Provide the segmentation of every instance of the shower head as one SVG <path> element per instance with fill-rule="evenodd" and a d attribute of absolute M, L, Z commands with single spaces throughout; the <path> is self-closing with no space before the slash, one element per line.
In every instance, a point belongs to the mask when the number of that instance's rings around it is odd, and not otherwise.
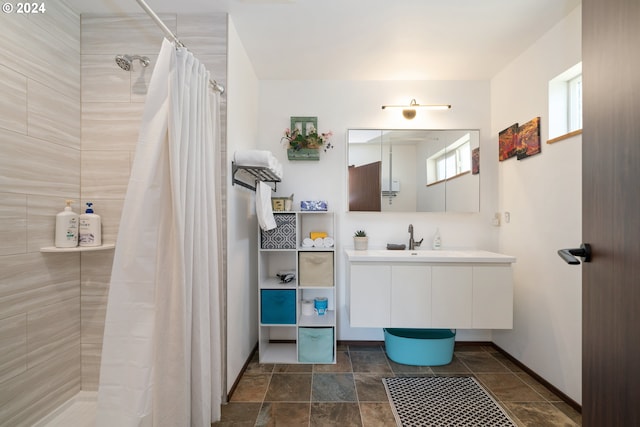
<path fill-rule="evenodd" d="M 132 64 L 134 60 L 139 60 L 143 67 L 147 67 L 150 62 L 149 58 L 145 56 L 133 55 L 129 55 L 123 54 L 125 55 L 118 55 L 115 57 L 115 61 L 120 68 L 126 71 L 132 71 Z"/>

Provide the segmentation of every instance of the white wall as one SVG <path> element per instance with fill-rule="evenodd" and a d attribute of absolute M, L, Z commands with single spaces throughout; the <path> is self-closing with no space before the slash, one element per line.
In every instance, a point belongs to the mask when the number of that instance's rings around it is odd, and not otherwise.
<path fill-rule="evenodd" d="M 497 141 L 498 132 L 516 122 L 521 124 L 537 116 L 541 116 L 542 153 L 521 161 L 511 158 L 499 164 L 500 188 L 500 210 L 511 212 L 511 221 L 500 228 L 500 251 L 518 257 L 514 266 L 515 286 L 514 329 L 507 331 L 496 331 L 493 335 L 494 342 L 577 402 L 581 402 L 581 268 L 568 265 L 557 256 L 556 251 L 561 248 L 575 247 L 581 242 L 581 135 L 550 145 L 544 143 L 548 138 L 548 81 L 581 60 L 581 6 L 567 17 L 499 73 L 491 82 L 491 124 L 492 140 Z"/>
<path fill-rule="evenodd" d="M 255 193 L 227 182 L 227 356 L 228 360 L 227 389 L 230 389 L 258 340 L 257 311 L 257 226 L 255 214 Z M 227 104 L 228 119 L 227 148 L 227 163 L 230 172 L 234 152 L 239 149 L 250 149 L 255 147 L 258 133 L 257 124 L 259 120 L 257 114 L 258 80 L 230 17 L 229 22 Z"/>
<path fill-rule="evenodd" d="M 366 229 L 371 247 L 383 247 L 388 243 L 407 243 L 409 236 L 407 230 L 410 223 L 414 225 L 416 240 L 425 237 L 425 246 L 430 246 L 433 234 L 439 226 L 445 248 L 464 247 L 497 250 L 498 229 L 490 225 L 493 213 L 497 208 L 497 146 L 491 138 L 490 119 L 490 87 L 488 81 L 260 81 L 258 148 L 272 151 L 284 165 L 284 179 L 278 186 L 277 195 L 287 196 L 294 193 L 297 206 L 300 200 L 327 200 L 331 211 L 336 212 L 336 240 L 338 244 L 338 324 L 337 339 L 342 340 L 383 340 L 382 329 L 350 328 L 345 308 L 345 273 L 342 249 L 353 245 L 352 238 L 355 229 Z M 347 128 L 390 128 L 449 129 L 470 128 L 479 129 L 481 136 L 481 213 L 472 214 L 412 213 L 347 213 L 347 185 L 346 132 Z M 286 151 L 280 140 L 285 128 L 290 127 L 290 116 L 318 116 L 318 127 L 321 132 L 333 131 L 335 149 L 322 154 L 319 162 L 295 162 L 286 160 Z M 407 103 L 413 98 L 422 103 L 450 103 L 454 107 L 449 111 L 420 112 L 412 121 L 405 120 L 400 113 L 381 109 L 381 105 Z M 491 340 L 490 331 L 459 331 L 458 339 Z"/>

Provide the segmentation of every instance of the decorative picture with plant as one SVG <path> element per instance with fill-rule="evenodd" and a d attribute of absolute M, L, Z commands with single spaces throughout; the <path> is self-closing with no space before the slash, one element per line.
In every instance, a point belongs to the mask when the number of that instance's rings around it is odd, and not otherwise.
<path fill-rule="evenodd" d="M 289 160 L 319 160 L 319 149 L 323 148 L 324 152 L 333 148 L 330 139 L 333 135 L 331 131 L 322 133 L 317 130 L 317 117 L 291 117 L 291 127 L 285 130 L 280 142 L 285 142 L 287 146 Z"/>

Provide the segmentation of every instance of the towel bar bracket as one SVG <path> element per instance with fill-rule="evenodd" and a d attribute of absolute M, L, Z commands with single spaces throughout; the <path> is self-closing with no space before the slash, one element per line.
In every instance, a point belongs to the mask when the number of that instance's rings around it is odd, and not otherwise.
<path fill-rule="evenodd" d="M 277 183 L 282 181 L 271 170 L 265 167 L 243 166 L 237 165 L 232 161 L 232 185 L 237 184 L 245 188 L 255 191 L 257 186 L 258 182 L 270 182 L 274 184 L 272 189 L 275 193 L 277 189 Z M 254 180 L 253 186 L 246 182 L 241 180 L 236 176 L 239 171 L 241 175 L 248 176 Z"/>

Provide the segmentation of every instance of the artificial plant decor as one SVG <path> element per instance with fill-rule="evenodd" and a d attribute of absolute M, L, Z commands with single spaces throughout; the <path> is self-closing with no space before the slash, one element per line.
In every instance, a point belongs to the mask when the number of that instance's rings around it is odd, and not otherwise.
<path fill-rule="evenodd" d="M 355 250 L 367 250 L 368 246 L 368 236 L 367 236 L 365 231 L 363 230 L 357 230 L 354 234 L 354 246 Z"/>

